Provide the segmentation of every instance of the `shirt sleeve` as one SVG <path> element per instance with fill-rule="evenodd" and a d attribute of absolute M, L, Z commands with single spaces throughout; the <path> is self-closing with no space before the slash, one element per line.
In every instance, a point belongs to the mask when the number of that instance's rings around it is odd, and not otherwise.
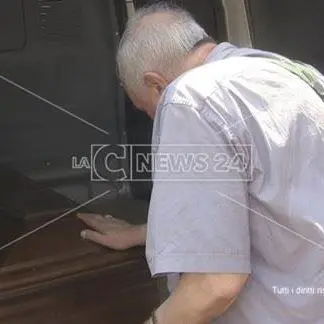
<path fill-rule="evenodd" d="M 154 168 L 153 187 L 149 211 L 146 255 L 152 275 L 168 275 L 174 273 L 251 273 L 250 255 L 249 214 L 247 192 L 247 182 L 242 157 L 224 134 L 216 131 L 197 109 L 184 104 L 169 104 L 164 107 L 160 122 L 161 127 L 159 143 L 154 155 Z"/>

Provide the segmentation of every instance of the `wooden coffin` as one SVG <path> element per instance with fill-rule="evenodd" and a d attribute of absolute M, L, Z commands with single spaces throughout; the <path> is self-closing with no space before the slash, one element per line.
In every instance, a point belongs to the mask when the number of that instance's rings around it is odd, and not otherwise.
<path fill-rule="evenodd" d="M 0 323 L 13 324 L 68 324 L 109 323 L 114 324 L 141 323 L 148 317 L 151 310 L 159 304 L 159 295 L 156 281 L 152 280 L 148 269 L 143 248 L 136 248 L 121 252 L 113 251 L 85 241 L 80 238 L 80 231 L 86 227 L 75 217 L 75 213 L 71 213 L 0 251 Z M 21 218 L 9 215 L 8 206 L 3 200 L 1 205 L 6 205 L 0 213 L 0 236 L 2 240 L 1 246 L 18 236 L 31 231 L 63 214 L 65 209 L 41 212 Z M 131 214 L 145 215 L 147 208 L 146 203 L 122 198 L 110 202 L 107 206 L 107 213 L 126 219 Z M 38 197 L 53 200 L 58 199 L 55 193 L 48 193 L 48 197 L 44 193 Z M 28 193 L 29 199 L 25 199 L 25 205 L 36 197 Z M 21 179 L 14 184 L 22 187 Z M 36 190 L 34 185 L 31 191 Z"/>

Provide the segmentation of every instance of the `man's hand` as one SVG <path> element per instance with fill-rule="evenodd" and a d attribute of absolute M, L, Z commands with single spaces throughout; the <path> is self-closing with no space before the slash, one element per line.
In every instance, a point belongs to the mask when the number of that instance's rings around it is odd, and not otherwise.
<path fill-rule="evenodd" d="M 118 219 L 114 218 L 109 215 L 104 216 L 95 214 L 78 214 L 77 217 L 87 224 L 90 227 L 95 230 L 88 229 L 81 232 L 81 237 L 109 248 L 117 250 L 124 250 L 132 247 L 141 245 L 145 245 L 146 235 L 146 225 L 134 225 L 130 224 L 125 221 Z"/>

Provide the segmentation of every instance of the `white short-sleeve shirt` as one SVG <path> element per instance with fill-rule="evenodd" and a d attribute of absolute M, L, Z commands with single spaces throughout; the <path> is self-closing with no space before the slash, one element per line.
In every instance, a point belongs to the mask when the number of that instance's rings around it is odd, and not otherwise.
<path fill-rule="evenodd" d="M 186 73 L 173 82 L 166 90 L 159 104 L 154 122 L 152 143 L 155 163 L 154 183 L 149 212 L 146 255 L 152 275 L 168 275 L 170 284 L 175 284 L 179 273 L 251 273 L 251 277 L 237 300 L 221 318 L 215 319 L 215 323 L 242 324 L 319 324 L 324 322 L 324 104 L 314 91 L 303 81 L 289 72 L 265 59 L 273 54 L 250 49 L 239 49 L 227 43 L 218 45 L 203 65 Z"/>

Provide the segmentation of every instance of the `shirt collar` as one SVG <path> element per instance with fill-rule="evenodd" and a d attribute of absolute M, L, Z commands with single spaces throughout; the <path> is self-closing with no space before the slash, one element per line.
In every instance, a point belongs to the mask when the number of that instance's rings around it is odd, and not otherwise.
<path fill-rule="evenodd" d="M 238 48 L 235 46 L 227 42 L 223 42 L 217 45 L 216 45 L 215 49 L 208 55 L 205 61 L 205 63 L 208 63 L 213 61 L 218 60 L 224 59 L 233 55 L 234 53 Z"/>

